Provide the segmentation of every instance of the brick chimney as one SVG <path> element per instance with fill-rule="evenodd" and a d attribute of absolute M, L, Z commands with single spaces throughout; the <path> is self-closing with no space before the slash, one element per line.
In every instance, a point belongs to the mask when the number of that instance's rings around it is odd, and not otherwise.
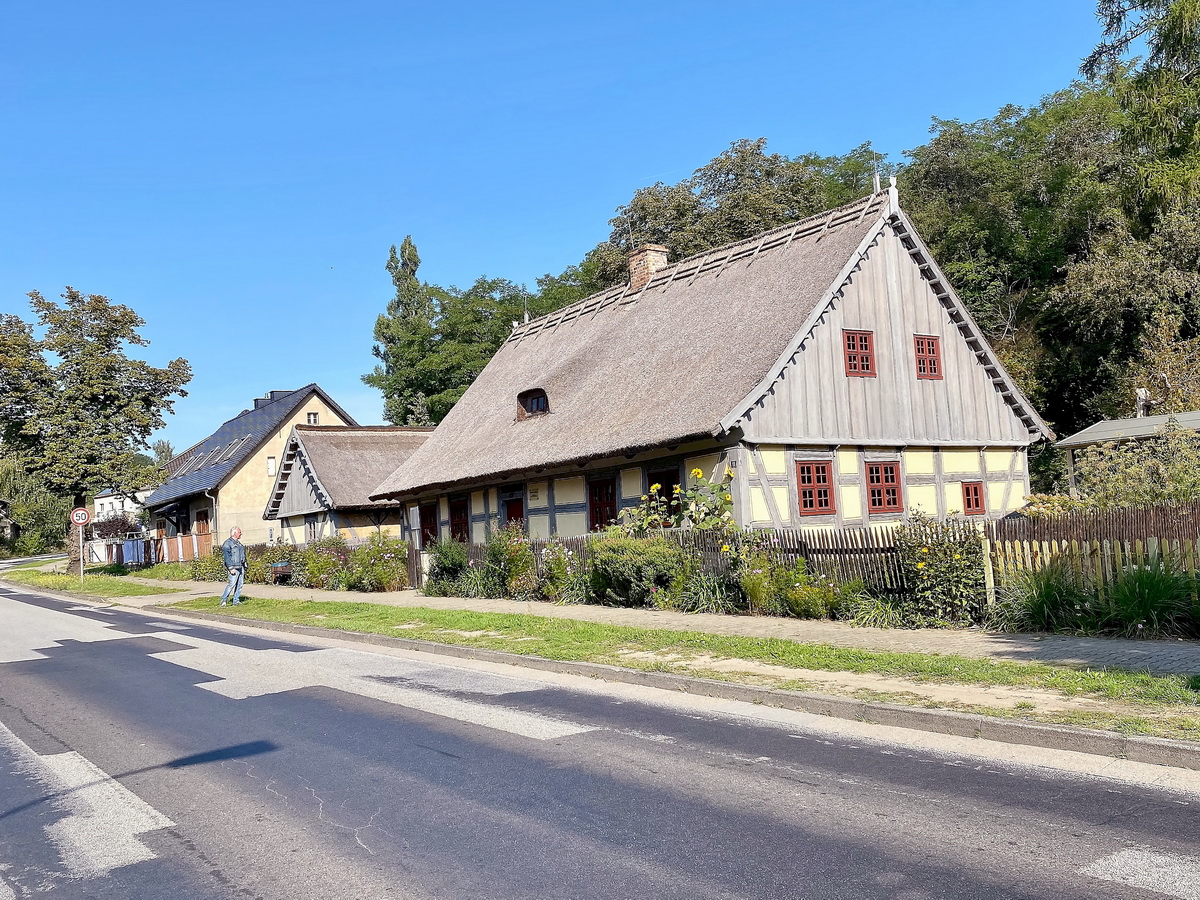
<path fill-rule="evenodd" d="M 668 248 L 664 246 L 655 244 L 644 244 L 631 253 L 629 259 L 630 289 L 634 291 L 641 290 L 649 281 L 654 273 L 667 267 Z"/>

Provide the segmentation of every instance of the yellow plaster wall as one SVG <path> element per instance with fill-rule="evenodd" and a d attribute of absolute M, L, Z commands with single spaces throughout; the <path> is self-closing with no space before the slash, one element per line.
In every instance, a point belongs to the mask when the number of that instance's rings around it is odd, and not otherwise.
<path fill-rule="evenodd" d="M 690 458 L 684 461 L 689 487 L 696 481 L 691 475 L 692 469 L 699 468 L 710 481 L 718 481 L 723 477 L 724 469 L 721 463 L 721 456 L 718 452 Z"/>
<path fill-rule="evenodd" d="M 771 522 L 770 514 L 763 489 L 757 485 L 750 488 L 751 511 L 751 520 L 754 522 Z"/>
<path fill-rule="evenodd" d="M 962 474 L 977 475 L 981 473 L 980 462 L 980 455 L 978 449 L 949 448 L 942 451 L 943 472 L 949 474 Z M 961 495 L 958 505 L 961 506 Z"/>
<path fill-rule="evenodd" d="M 781 522 L 786 523 L 791 521 L 791 501 L 789 488 L 786 486 L 772 486 L 772 491 L 777 509 L 781 518 Z"/>
<path fill-rule="evenodd" d="M 262 516 L 275 481 L 275 475 L 267 475 L 267 456 L 275 457 L 277 465 L 282 463 L 287 437 L 294 425 L 305 424 L 308 412 L 318 412 L 321 425 L 341 425 L 348 424 L 329 408 L 319 397 L 314 395 L 301 404 L 281 426 L 267 438 L 251 456 L 229 476 L 216 495 L 218 500 L 217 522 L 213 524 L 222 532 L 221 541 L 235 524 L 243 529 L 243 544 L 260 543 L 267 541 L 268 528 L 274 524 L 263 520 Z"/>
<path fill-rule="evenodd" d="M 759 448 L 765 470 L 768 475 L 786 475 L 786 451 L 781 447 L 764 445 Z"/>
<path fill-rule="evenodd" d="M 438 502 L 439 522 L 448 520 L 449 516 L 449 503 L 447 495 L 440 497 Z"/>
<path fill-rule="evenodd" d="M 841 513 L 844 519 L 861 519 L 863 515 L 863 500 L 861 487 L 857 485 L 842 485 L 839 490 L 838 500 Z"/>
<path fill-rule="evenodd" d="M 549 504 L 548 482 L 543 481 L 539 482 L 530 482 L 527 487 L 528 497 L 527 496 L 529 509 L 538 509 L 547 508 Z M 482 505 L 478 508 L 482 510 Z"/>
<path fill-rule="evenodd" d="M 1006 449 L 985 450 L 985 461 L 989 472 L 1003 473 L 1007 473 L 1008 469 L 1014 458 L 1014 451 Z"/>
<path fill-rule="evenodd" d="M 638 468 L 623 469 L 620 474 L 620 483 L 621 497 L 625 499 L 633 499 L 640 498 L 643 492 L 642 487 L 642 470 Z"/>
<path fill-rule="evenodd" d="M 528 534 L 531 539 L 538 540 L 547 540 L 550 536 L 549 515 L 536 515 L 530 514 L 527 519 Z"/>
<path fill-rule="evenodd" d="M 962 481 L 944 482 L 943 488 L 944 502 L 947 515 L 961 514 L 963 510 L 962 489 Z M 985 481 L 983 489 L 985 496 L 985 509 L 988 495 L 988 486 Z"/>
<path fill-rule="evenodd" d="M 905 475 L 933 475 L 935 471 L 934 453 L 929 449 L 907 449 L 902 452 Z"/>
<path fill-rule="evenodd" d="M 586 502 L 586 485 L 584 476 L 556 479 L 554 483 L 556 506 L 569 504 Z M 561 518 L 559 518 L 560 528 L 560 534 L 562 534 L 561 525 Z"/>
<path fill-rule="evenodd" d="M 859 473 L 859 459 L 857 450 L 839 450 L 837 453 L 837 465 L 838 473 L 842 475 L 850 475 Z"/>
<path fill-rule="evenodd" d="M 922 511 L 934 515 L 938 514 L 938 499 L 936 485 L 923 484 L 919 485 L 911 485 L 906 486 L 906 500 L 908 508 L 915 511 Z"/>
<path fill-rule="evenodd" d="M 580 512 L 572 513 L 556 513 L 556 527 L 558 535 L 564 537 L 580 536 L 587 533 L 587 518 L 586 513 Z M 556 485 L 556 499 L 557 497 L 557 483 Z"/>
<path fill-rule="evenodd" d="M 481 544 L 486 541 L 486 523 L 483 522 L 471 523 L 471 538 L 473 543 Z"/>
<path fill-rule="evenodd" d="M 1023 477 L 1013 478 L 1011 483 L 1005 481 L 1001 482 L 990 482 L 985 484 L 987 509 L 992 513 L 1005 514 L 1020 508 L 1024 506 L 1026 489 Z M 1007 504 L 1005 502 L 1006 486 L 1009 487 Z"/>

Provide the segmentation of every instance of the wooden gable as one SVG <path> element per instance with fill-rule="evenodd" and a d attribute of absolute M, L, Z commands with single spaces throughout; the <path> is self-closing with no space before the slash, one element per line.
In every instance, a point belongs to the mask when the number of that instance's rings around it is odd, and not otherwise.
<path fill-rule="evenodd" d="M 823 305 L 819 306 L 771 377 L 726 423 L 739 425 L 746 439 L 754 443 L 1026 445 L 1050 433 L 1005 371 L 903 215 L 896 208 L 873 235 L 868 236 Z"/>

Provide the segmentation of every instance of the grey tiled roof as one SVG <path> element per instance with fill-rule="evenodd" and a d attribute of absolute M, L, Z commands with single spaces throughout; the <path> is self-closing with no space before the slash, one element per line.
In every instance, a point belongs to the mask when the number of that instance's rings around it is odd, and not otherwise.
<path fill-rule="evenodd" d="M 271 401 L 243 412 L 221 425 L 213 434 L 177 456 L 168 465 L 170 478 L 145 500 L 144 505 L 149 508 L 161 507 L 170 502 L 214 488 L 286 421 L 296 408 L 314 394 L 318 395 L 348 424 L 357 424 L 354 419 L 332 400 L 315 382 L 292 392 L 273 391 Z"/>
<path fill-rule="evenodd" d="M 1180 427 L 1200 431 L 1200 411 L 1190 411 L 1169 415 L 1160 415 L 1101 421 L 1059 441 L 1057 446 L 1067 449 L 1085 446 L 1102 442 L 1149 437 L 1161 432 L 1170 420 L 1174 419 Z"/>

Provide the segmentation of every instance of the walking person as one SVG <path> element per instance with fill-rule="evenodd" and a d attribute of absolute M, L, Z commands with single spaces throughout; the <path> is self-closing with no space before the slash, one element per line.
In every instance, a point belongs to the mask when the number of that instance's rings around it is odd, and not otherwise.
<path fill-rule="evenodd" d="M 235 525 L 230 532 L 230 536 L 221 546 L 225 564 L 229 574 L 228 584 L 222 596 L 220 606 L 225 607 L 231 598 L 231 605 L 241 605 L 240 595 L 244 581 L 246 569 L 246 552 L 244 546 L 239 542 L 243 531 Z"/>

